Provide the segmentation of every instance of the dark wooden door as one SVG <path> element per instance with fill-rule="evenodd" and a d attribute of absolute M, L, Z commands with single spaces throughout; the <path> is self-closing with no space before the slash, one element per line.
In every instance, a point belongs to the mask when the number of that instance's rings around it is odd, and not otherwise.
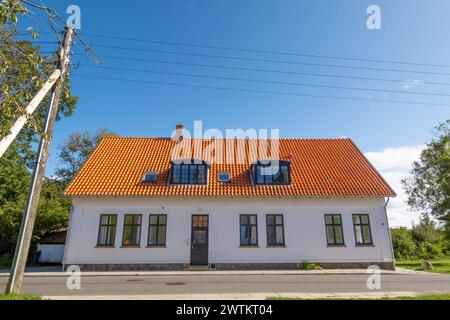
<path fill-rule="evenodd" d="M 191 265 L 208 265 L 208 226 L 209 222 L 208 215 L 193 215 L 192 218 L 191 246 Z"/>

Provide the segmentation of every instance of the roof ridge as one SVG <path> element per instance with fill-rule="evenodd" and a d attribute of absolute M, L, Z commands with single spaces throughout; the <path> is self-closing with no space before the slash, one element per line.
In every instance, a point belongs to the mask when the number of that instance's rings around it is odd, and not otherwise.
<path fill-rule="evenodd" d="M 344 140 L 350 141 L 353 139 L 349 138 L 345 138 L 340 137 L 336 138 L 277 138 L 278 140 L 301 141 L 340 141 L 338 140 L 346 141 Z M 144 137 L 130 136 L 126 137 L 114 136 L 104 136 L 103 139 L 114 139 L 118 140 L 133 139 L 140 140 L 138 139 L 147 140 L 151 139 L 158 140 L 171 140 L 171 137 Z M 266 140 L 265 138 L 214 138 L 216 140 Z M 185 138 L 185 140 L 212 140 L 213 138 Z M 266 138 L 269 140 L 274 140 L 274 138 Z"/>

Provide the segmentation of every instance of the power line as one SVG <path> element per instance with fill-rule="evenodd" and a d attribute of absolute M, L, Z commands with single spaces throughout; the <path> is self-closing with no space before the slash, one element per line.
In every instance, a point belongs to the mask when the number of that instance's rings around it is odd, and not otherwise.
<path fill-rule="evenodd" d="M 211 89 L 245 92 L 269 94 L 283 95 L 307 97 L 318 98 L 359 101 L 372 102 L 380 102 L 402 104 L 427 105 L 434 106 L 441 106 L 450 107 L 450 104 L 439 103 L 435 103 L 412 101 L 400 100 L 380 99 L 376 98 L 374 99 L 351 97 L 339 96 L 325 95 L 303 94 L 298 93 L 251 89 L 247 89 L 231 87 L 210 86 L 180 83 L 156 81 L 150 80 L 140 80 L 121 78 L 108 77 L 77 74 L 73 74 L 71 76 L 95 79 L 116 81 L 136 83 L 142 83 L 163 85 L 185 87 Z"/>
<path fill-rule="evenodd" d="M 95 47 L 101 48 L 105 48 L 123 50 L 142 52 L 148 52 L 168 54 L 181 55 L 203 57 L 226 59 L 235 60 L 239 60 L 261 62 L 301 65 L 328 67 L 348 69 L 361 70 L 383 71 L 390 72 L 394 72 L 411 73 L 422 74 L 439 75 L 450 76 L 450 73 L 445 73 L 428 71 L 414 70 L 395 69 L 385 68 L 367 67 L 361 66 L 349 66 L 330 64 L 312 63 L 292 61 L 280 60 L 266 59 L 230 56 L 217 55 L 186 52 L 172 51 L 155 49 L 126 47 L 107 45 L 100 45 L 96 44 Z"/>
<path fill-rule="evenodd" d="M 215 49 L 235 51 L 258 53 L 284 55 L 291 56 L 306 57 L 328 59 L 354 61 L 384 63 L 423 66 L 438 67 L 446 67 L 450 68 L 450 65 L 442 64 L 438 64 L 422 63 L 406 61 L 375 59 L 348 57 L 325 55 L 319 55 L 281 51 L 267 50 L 243 48 L 230 47 L 210 45 L 206 45 L 187 43 L 177 42 L 146 39 L 140 39 L 128 37 L 96 34 L 88 33 L 82 33 L 82 35 L 87 36 L 100 38 L 120 40 L 159 44 L 180 46 L 200 48 L 211 49 Z"/>
<path fill-rule="evenodd" d="M 409 80 L 397 79 L 392 79 L 372 77 L 349 76 L 333 74 L 315 73 L 287 71 L 268 69 L 226 66 L 222 65 L 212 64 L 192 63 L 161 60 L 152 59 L 136 58 L 131 58 L 115 56 L 107 56 L 103 55 L 103 58 L 108 59 L 142 62 L 147 62 L 167 64 L 192 66 L 199 67 L 215 68 L 231 70 L 249 71 L 295 75 L 301 75 L 321 77 L 342 78 L 347 79 L 362 80 L 379 81 L 401 83 L 407 83 Z M 440 82 L 420 81 L 420 84 L 435 85 L 439 85 L 450 86 L 450 83 L 446 82 Z"/>
<path fill-rule="evenodd" d="M 390 90 L 386 89 L 366 88 L 339 86 L 325 85 L 278 81 L 241 78 L 206 75 L 187 73 L 169 72 L 165 71 L 153 70 L 147 70 L 117 67 L 99 66 L 88 65 L 84 64 L 80 64 L 80 66 L 94 68 L 107 69 L 121 71 L 125 71 L 145 73 L 151 73 L 167 75 L 174 76 L 179 76 L 211 79 L 236 81 L 253 82 L 269 84 L 287 85 L 294 86 L 312 87 L 317 88 L 337 89 L 341 89 L 359 91 L 365 91 L 382 92 L 404 94 L 411 94 L 431 96 L 450 96 L 450 94 L 438 93 L 430 93 L 411 91 Z"/>

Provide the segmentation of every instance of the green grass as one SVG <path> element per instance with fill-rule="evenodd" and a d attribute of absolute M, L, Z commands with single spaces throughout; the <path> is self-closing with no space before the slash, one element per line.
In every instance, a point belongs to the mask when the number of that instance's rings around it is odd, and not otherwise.
<path fill-rule="evenodd" d="M 450 274 L 450 258 L 445 258 L 441 259 L 429 260 L 433 263 L 433 268 L 434 269 L 429 272 L 443 273 Z M 399 260 L 401 261 L 396 261 L 396 266 L 402 268 L 414 270 L 419 271 L 423 271 L 421 267 L 421 260 Z"/>
<path fill-rule="evenodd" d="M 41 300 L 41 297 L 37 295 L 30 295 L 24 294 L 26 295 L 8 294 L 0 294 L 0 300 Z"/>
<path fill-rule="evenodd" d="M 444 294 L 442 295 L 429 295 L 410 297 L 405 297 L 383 298 L 378 298 L 380 299 L 372 298 L 321 298 L 317 299 L 307 298 L 286 298 L 280 297 L 282 298 L 274 297 L 267 297 L 266 300 L 450 300 L 450 294 Z"/>

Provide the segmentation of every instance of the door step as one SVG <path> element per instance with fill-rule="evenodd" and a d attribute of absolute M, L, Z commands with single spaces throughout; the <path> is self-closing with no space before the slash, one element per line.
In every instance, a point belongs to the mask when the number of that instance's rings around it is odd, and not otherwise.
<path fill-rule="evenodd" d="M 209 266 L 189 266 L 188 270 L 191 271 L 210 271 Z"/>

